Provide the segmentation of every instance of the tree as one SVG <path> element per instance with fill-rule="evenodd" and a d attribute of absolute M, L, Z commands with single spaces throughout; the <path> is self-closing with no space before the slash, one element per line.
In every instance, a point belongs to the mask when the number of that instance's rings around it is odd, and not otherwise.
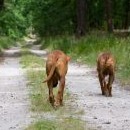
<path fill-rule="evenodd" d="M 76 33 L 77 37 L 79 37 L 85 35 L 86 31 L 86 9 L 87 5 L 86 0 L 76 0 L 77 14 L 77 26 Z"/>
<path fill-rule="evenodd" d="M 22 37 L 22 36 L 26 34 L 26 30 L 29 26 L 28 22 L 28 18 L 27 17 L 23 15 L 23 10 L 25 9 L 25 5 L 26 1 L 24 0 L 13 1 L 13 0 L 4 1 L 0 0 L 0 5 L 2 5 L 1 9 L 2 9 L 4 5 L 4 11 L 3 9 L 0 13 L 0 35 L 3 36 L 1 35 L 8 36 L 14 38 Z M 16 3 L 17 1 L 17 5 Z"/>
<path fill-rule="evenodd" d="M 130 0 L 125 0 L 125 4 L 124 2 L 125 8 L 125 13 L 124 24 L 124 28 L 127 29 L 128 29 L 130 21 Z"/>
<path fill-rule="evenodd" d="M 3 9 L 4 5 L 4 0 L 0 0 L 0 11 Z"/>
<path fill-rule="evenodd" d="M 105 0 L 105 10 L 106 14 L 107 28 L 108 32 L 111 32 L 109 33 L 113 32 L 113 27 L 112 14 L 112 1 L 110 0 Z"/>
<path fill-rule="evenodd" d="M 23 35 L 27 32 L 29 27 L 33 28 L 34 33 L 39 34 L 39 36 L 53 35 L 70 34 L 76 33 L 76 37 L 80 37 L 86 34 L 87 30 L 104 30 L 106 24 L 104 23 L 107 23 L 107 29 L 109 32 L 113 32 L 113 25 L 115 29 L 121 29 L 123 28 L 128 29 L 128 28 L 130 24 L 130 0 L 117 0 L 61 0 L 63 1 L 55 0 L 4 0 L 0 0 L 0 26 L 0 35 L 7 35 L 15 37 Z M 105 15 L 105 20 L 104 17 L 104 13 Z"/>
<path fill-rule="evenodd" d="M 61 0 L 63 1 L 55 0 L 43 0 L 45 1 L 37 0 L 31 0 L 31 2 L 26 5 L 25 14 L 29 14 L 30 11 L 30 13 L 32 17 L 32 24 L 34 31 L 35 32 L 41 36 L 50 35 L 57 35 L 67 33 L 71 34 L 74 32 L 74 28 L 75 24 L 73 21 L 74 21 L 75 14 L 74 7 L 75 0 Z M 26 13 L 27 11 L 28 13 Z"/>

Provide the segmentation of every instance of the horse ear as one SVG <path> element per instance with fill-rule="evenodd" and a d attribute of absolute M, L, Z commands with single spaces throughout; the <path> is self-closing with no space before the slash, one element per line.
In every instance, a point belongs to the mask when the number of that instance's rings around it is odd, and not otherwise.
<path fill-rule="evenodd" d="M 71 58 L 68 56 L 67 57 L 67 61 L 70 61 Z"/>

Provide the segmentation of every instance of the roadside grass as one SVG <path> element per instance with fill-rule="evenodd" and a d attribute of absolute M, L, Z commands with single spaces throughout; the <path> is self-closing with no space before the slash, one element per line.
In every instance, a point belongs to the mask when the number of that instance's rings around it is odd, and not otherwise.
<path fill-rule="evenodd" d="M 28 52 L 30 51 L 26 48 L 22 48 L 21 52 L 22 56 L 21 61 L 23 69 L 24 68 L 32 68 L 30 69 L 34 68 L 32 69 L 39 68 L 44 68 L 45 64 L 44 65 L 44 60 L 43 60 L 39 58 L 33 54 L 30 53 L 32 52 Z"/>
<path fill-rule="evenodd" d="M 12 39 L 8 37 L 4 36 L 0 36 L 0 52 L 4 49 L 8 48 L 16 43 L 15 42 L 13 39 Z"/>
<path fill-rule="evenodd" d="M 62 119 L 59 121 L 60 120 L 56 121 L 58 120 L 52 121 L 48 120 L 44 121 L 40 121 L 27 128 L 26 130 L 84 130 L 85 128 L 85 123 L 80 120 L 72 118 L 71 116 L 70 118 L 66 118 L 62 120 Z"/>
<path fill-rule="evenodd" d="M 51 109 L 51 107 L 47 101 L 48 92 L 47 87 L 46 85 L 42 83 L 43 79 L 45 76 L 45 71 L 43 69 L 45 65 L 43 60 L 32 54 L 27 50 L 29 49 L 24 49 L 22 50 L 22 54 L 21 63 L 23 68 L 27 68 L 28 79 L 29 81 L 28 85 L 31 92 L 30 94 L 31 104 L 31 110 L 34 111 L 49 111 L 53 109 L 52 107 Z M 38 71 L 37 69 L 38 67 Z"/>
<path fill-rule="evenodd" d="M 31 104 L 30 108 L 32 112 L 37 113 L 43 114 L 49 114 L 49 121 L 47 117 L 45 119 L 44 117 L 39 120 L 36 122 L 35 122 L 26 128 L 26 130 L 67 130 L 65 129 L 74 130 L 84 130 L 88 127 L 86 127 L 86 122 L 82 121 L 79 117 L 85 113 L 81 110 L 75 110 L 74 106 L 72 106 L 71 100 L 75 99 L 72 97 L 71 96 L 67 89 L 65 89 L 64 96 L 64 101 L 65 105 L 56 109 L 53 108 L 50 104 L 48 100 L 48 90 L 47 85 L 42 83 L 43 79 L 46 77 L 45 74 L 45 69 L 44 71 L 45 64 L 44 60 L 30 53 L 28 49 L 24 48 L 21 52 L 22 52 L 22 56 L 20 61 L 23 68 L 26 69 L 27 69 L 28 87 L 28 88 L 30 92 L 30 98 Z M 54 89 L 54 94 L 56 95 L 58 87 Z M 35 118 L 38 118 L 36 115 Z M 74 117 L 72 116 L 76 116 L 76 118 Z M 55 117 L 55 119 L 52 118 Z"/>
<path fill-rule="evenodd" d="M 69 55 L 70 55 L 72 60 L 76 60 L 80 62 L 86 63 L 88 65 L 95 67 L 96 65 L 96 60 L 99 53 L 107 51 L 111 52 L 115 57 L 116 61 L 116 70 L 117 76 L 123 84 L 130 84 L 130 36 L 125 38 L 117 37 L 113 35 L 104 34 L 96 32 L 94 32 L 80 39 L 77 39 L 73 36 L 65 36 L 49 37 L 43 38 L 45 39 L 41 42 L 42 46 L 42 49 L 48 48 L 51 50 L 58 49 L 62 50 Z"/>

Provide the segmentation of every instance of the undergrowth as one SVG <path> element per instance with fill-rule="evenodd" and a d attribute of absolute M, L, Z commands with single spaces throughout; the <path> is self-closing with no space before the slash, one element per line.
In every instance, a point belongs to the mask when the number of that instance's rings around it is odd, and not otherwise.
<path fill-rule="evenodd" d="M 85 129 L 84 122 L 79 121 L 81 120 L 76 119 L 69 117 L 71 118 L 66 118 L 63 120 L 61 119 L 60 121 L 54 120 L 56 121 L 45 120 L 47 121 L 40 121 L 27 128 L 26 130 L 83 130 Z"/>
<path fill-rule="evenodd" d="M 14 45 L 15 43 L 16 42 L 12 39 L 8 37 L 2 36 L 0 36 L 0 52 L 4 49 L 6 49 Z"/>

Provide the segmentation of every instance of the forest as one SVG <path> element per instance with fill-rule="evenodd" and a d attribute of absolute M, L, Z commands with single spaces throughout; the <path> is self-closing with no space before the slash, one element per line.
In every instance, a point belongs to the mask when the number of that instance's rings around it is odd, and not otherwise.
<path fill-rule="evenodd" d="M 27 34 L 30 30 L 42 37 L 48 35 L 54 35 L 71 34 L 71 35 L 75 34 L 78 36 L 87 35 L 90 31 L 95 30 L 113 32 L 114 29 L 127 29 L 128 31 L 130 24 L 130 9 L 129 11 L 130 4 L 129 0 L 119 0 L 121 1 L 115 0 L 61 0 L 63 1 L 55 0 L 42 0 L 44 1 L 36 0 L 38 1 L 32 0 L 1 0 L 0 3 L 0 35 L 3 36 L 8 36 L 14 38 L 22 37 L 22 36 Z"/>

